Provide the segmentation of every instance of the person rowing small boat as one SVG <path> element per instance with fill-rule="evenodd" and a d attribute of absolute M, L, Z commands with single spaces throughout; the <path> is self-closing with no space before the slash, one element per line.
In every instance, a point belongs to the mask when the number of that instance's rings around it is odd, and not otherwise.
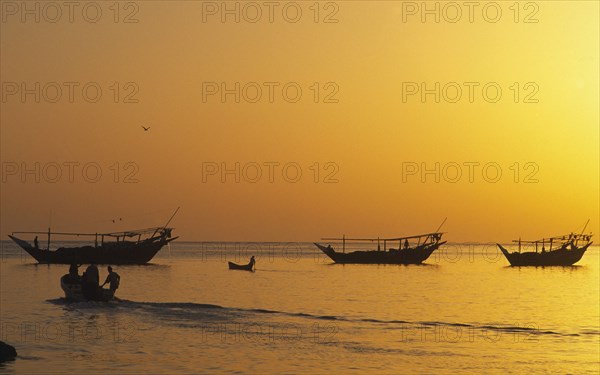
<path fill-rule="evenodd" d="M 245 265 L 240 265 L 232 262 L 228 262 L 229 268 L 231 270 L 242 270 L 253 271 L 253 270 L 255 263 L 255 258 L 256 257 L 252 256 L 249 263 Z"/>

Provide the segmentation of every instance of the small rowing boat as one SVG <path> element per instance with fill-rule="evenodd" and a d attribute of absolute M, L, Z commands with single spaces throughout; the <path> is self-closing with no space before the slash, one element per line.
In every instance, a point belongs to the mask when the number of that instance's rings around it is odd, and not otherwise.
<path fill-rule="evenodd" d="M 231 270 L 240 270 L 253 271 L 254 265 L 255 265 L 255 261 L 254 256 L 252 256 L 250 261 L 248 264 L 242 265 L 237 264 L 232 262 L 228 262 L 229 268 Z"/>

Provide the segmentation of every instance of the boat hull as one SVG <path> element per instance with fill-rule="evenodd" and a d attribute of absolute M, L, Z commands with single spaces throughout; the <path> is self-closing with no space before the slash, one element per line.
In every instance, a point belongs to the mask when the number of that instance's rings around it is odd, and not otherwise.
<path fill-rule="evenodd" d="M 62 276 L 60 281 L 61 283 L 61 287 L 65 294 L 65 297 L 67 300 L 80 302 L 85 301 L 108 301 L 114 298 L 114 293 L 111 289 L 98 288 L 96 295 L 92 298 L 86 298 L 83 292 L 82 286 L 80 282 L 74 282 L 70 280 L 70 275 L 66 274 L 67 275 Z"/>
<path fill-rule="evenodd" d="M 241 270 L 252 271 L 253 269 L 253 264 L 250 263 L 246 265 L 239 265 L 235 263 L 231 262 L 228 262 L 229 268 L 231 270 Z"/>
<path fill-rule="evenodd" d="M 509 262 L 511 266 L 570 266 L 576 263 L 580 260 L 591 243 L 589 243 L 584 246 L 574 249 L 568 249 L 564 248 L 556 250 L 543 252 L 523 252 L 525 253 L 510 252 L 500 244 L 497 245 Z"/>
<path fill-rule="evenodd" d="M 446 242 L 444 241 L 429 245 L 407 249 L 383 251 L 356 251 L 348 253 L 343 253 L 337 252 L 330 247 L 326 247 L 317 243 L 314 243 L 320 250 L 336 263 L 345 264 L 420 264 L 429 258 L 433 252 Z"/>
<path fill-rule="evenodd" d="M 156 237 L 138 242 L 130 242 L 126 241 L 105 243 L 97 247 L 92 246 L 88 246 L 68 248 L 60 248 L 52 251 L 39 249 L 32 246 L 28 242 L 9 235 L 9 237 L 29 254 L 38 262 L 44 264 L 111 264 L 115 265 L 136 264 L 144 264 L 149 262 L 163 246 L 177 238 Z"/>

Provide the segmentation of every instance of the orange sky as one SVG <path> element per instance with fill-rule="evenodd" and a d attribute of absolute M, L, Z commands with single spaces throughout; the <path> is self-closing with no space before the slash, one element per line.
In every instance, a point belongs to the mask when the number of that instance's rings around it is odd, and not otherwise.
<path fill-rule="evenodd" d="M 102 15 L 96 23 L 85 20 L 81 7 L 74 9 L 71 23 L 64 7 L 62 18 L 52 24 L 56 9 L 40 7 L 40 23 L 13 2 L 2 2 L 0 71 L 2 84 L 0 157 L 2 162 L 0 234 L 3 239 L 12 231 L 46 229 L 51 211 L 55 230 L 99 231 L 128 229 L 161 224 L 178 205 L 182 208 L 173 224 L 184 240 L 281 241 L 315 240 L 327 236 L 394 236 L 434 230 L 445 217 L 449 241 L 506 241 L 516 237 L 534 238 L 578 230 L 590 218 L 589 231 L 599 232 L 598 3 L 587 1 L 526 3 L 521 1 L 518 16 L 512 2 L 498 2 L 503 13 L 497 23 L 488 21 L 477 7 L 469 23 L 467 7 L 456 24 L 446 20 L 456 16 L 448 2 L 440 2 L 440 23 L 431 14 L 422 22 L 422 9 L 410 8 L 411 2 L 321 2 L 316 16 L 313 2 L 297 2 L 302 12 L 297 23 L 287 22 L 281 11 L 288 2 L 274 8 L 271 22 L 263 5 L 261 19 L 251 24 L 254 9 L 240 2 L 240 23 L 229 14 L 223 23 L 212 2 L 156 2 L 121 3 L 118 16 L 109 3 L 100 3 Z M 240 82 L 240 104 L 232 95 L 203 95 L 203 87 L 232 88 Z M 432 89 L 440 83 L 440 103 L 435 102 L 434 95 L 406 94 L 407 87 Z M 232 174 L 222 183 L 221 166 L 234 169 L 239 162 L 240 182 Z M 500 180 L 493 183 L 494 169 L 483 175 L 484 165 L 502 170 Z M 39 81 L 40 103 L 21 89 L 34 89 Z M 439 175 L 421 175 L 422 166 L 433 170 L 439 162 Z M 95 95 L 95 86 L 103 91 L 96 103 L 86 102 Z M 494 86 L 502 89 L 502 96 L 493 104 Z M 97 167 L 103 172 L 98 182 L 91 182 Z M 303 96 L 291 104 L 296 89 L 300 86 Z M 291 182 L 298 167 L 303 171 L 297 182 Z M 469 182 L 468 165 L 474 165 L 473 181 Z M 457 85 L 463 96 L 453 104 Z M 457 164 L 463 175 L 453 182 Z M 287 18 L 294 17 L 295 8 L 288 6 Z M 468 86 L 474 87 L 473 101 L 469 101 Z M 263 174 L 254 183 L 257 164 Z M 262 97 L 251 104 L 259 86 Z M 87 19 L 93 18 L 95 9 L 87 9 Z M 214 166 L 220 169 L 213 175 L 205 174 Z M 69 182 L 69 161 L 75 174 Z M 281 91 L 287 83 L 288 101 Z M 481 89 L 492 86 L 486 98 Z M 55 102 L 57 86 L 63 95 Z M 419 167 L 415 175 L 405 168 Z M 62 177 L 55 177 L 58 164 Z M 152 127 L 145 133 L 140 125 Z"/>

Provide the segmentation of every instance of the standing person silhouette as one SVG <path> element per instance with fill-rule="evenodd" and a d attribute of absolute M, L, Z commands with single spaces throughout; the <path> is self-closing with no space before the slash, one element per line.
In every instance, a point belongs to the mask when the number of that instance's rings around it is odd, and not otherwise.
<path fill-rule="evenodd" d="M 108 283 L 109 285 L 110 290 L 114 293 L 118 288 L 120 283 L 120 275 L 119 275 L 115 272 L 113 272 L 112 266 L 108 266 L 107 269 L 109 273 L 105 281 L 101 286 L 102 287 Z"/>

